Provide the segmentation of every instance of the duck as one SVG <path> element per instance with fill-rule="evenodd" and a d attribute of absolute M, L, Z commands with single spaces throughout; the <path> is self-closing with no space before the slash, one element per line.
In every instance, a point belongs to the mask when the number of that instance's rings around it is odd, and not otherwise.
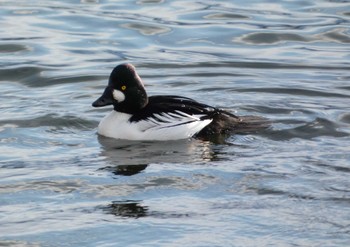
<path fill-rule="evenodd" d="M 136 71 L 135 67 L 129 63 L 125 63 L 117 66 L 113 69 L 110 75 L 107 86 L 101 96 L 91 104 L 94 107 L 103 107 L 113 105 L 113 110 L 102 119 L 98 126 L 97 131 L 99 135 L 112 138 L 136 141 L 159 141 L 176 140 L 194 138 L 203 138 L 215 135 L 223 135 L 244 129 L 253 129 L 248 120 L 249 118 L 236 116 L 232 113 L 197 101 L 187 97 L 172 95 L 162 95 L 148 96 L 143 81 Z M 254 122 L 255 118 L 250 118 Z"/>

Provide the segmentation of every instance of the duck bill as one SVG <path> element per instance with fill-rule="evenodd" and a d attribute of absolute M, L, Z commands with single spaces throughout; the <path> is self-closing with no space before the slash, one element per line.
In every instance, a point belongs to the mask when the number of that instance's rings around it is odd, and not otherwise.
<path fill-rule="evenodd" d="M 114 100 L 112 92 L 112 89 L 110 87 L 106 87 L 106 88 L 103 93 L 101 97 L 100 97 L 95 101 L 92 104 L 93 107 L 101 107 L 109 105 L 112 105 Z"/>

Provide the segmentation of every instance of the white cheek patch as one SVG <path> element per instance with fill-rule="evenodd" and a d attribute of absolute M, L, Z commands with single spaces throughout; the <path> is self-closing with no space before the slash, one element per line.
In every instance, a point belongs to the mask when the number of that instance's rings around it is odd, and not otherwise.
<path fill-rule="evenodd" d="M 122 92 L 118 90 L 114 89 L 113 92 L 113 97 L 116 101 L 121 102 L 125 100 L 125 94 Z"/>

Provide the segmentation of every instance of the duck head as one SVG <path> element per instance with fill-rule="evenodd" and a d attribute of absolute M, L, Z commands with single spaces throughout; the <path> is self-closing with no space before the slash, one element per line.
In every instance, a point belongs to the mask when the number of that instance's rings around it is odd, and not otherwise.
<path fill-rule="evenodd" d="M 114 68 L 110 75 L 108 84 L 103 93 L 102 96 L 92 103 L 92 107 L 101 107 L 109 105 L 113 105 L 115 111 L 122 112 L 131 114 L 136 112 L 146 106 L 148 102 L 148 97 L 141 79 L 137 73 L 134 66 L 130 64 L 121 64 Z"/>

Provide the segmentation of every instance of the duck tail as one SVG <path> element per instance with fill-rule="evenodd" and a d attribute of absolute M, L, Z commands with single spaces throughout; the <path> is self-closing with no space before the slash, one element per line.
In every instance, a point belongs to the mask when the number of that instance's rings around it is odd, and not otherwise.
<path fill-rule="evenodd" d="M 245 134 L 252 133 L 269 128 L 271 124 L 271 123 L 267 118 L 256 116 L 249 115 L 247 116 L 241 116 L 239 117 L 239 121 L 234 123 L 232 127 L 232 131 L 235 133 L 240 133 Z"/>
<path fill-rule="evenodd" d="M 262 117 L 254 116 L 237 116 L 229 112 L 223 110 L 219 110 L 214 112 L 210 117 L 213 121 L 196 135 L 199 137 L 203 137 L 215 135 L 219 135 L 234 134 L 234 133 L 241 134 L 246 134 L 256 132 L 260 130 L 268 128 L 270 125 L 268 119 Z"/>

